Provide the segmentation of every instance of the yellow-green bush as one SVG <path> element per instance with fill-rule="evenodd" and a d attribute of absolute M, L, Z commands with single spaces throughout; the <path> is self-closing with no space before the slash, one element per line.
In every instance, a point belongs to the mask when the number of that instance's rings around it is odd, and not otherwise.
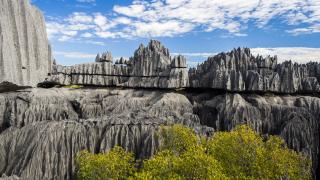
<path fill-rule="evenodd" d="M 79 179 L 183 179 L 283 179 L 311 179 L 311 164 L 309 158 L 301 154 L 287 148 L 284 141 L 280 138 L 272 135 L 268 140 L 263 140 L 262 137 L 247 126 L 239 126 L 230 132 L 218 132 L 211 138 L 197 136 L 192 130 L 181 125 L 175 125 L 168 127 L 163 127 L 158 134 L 162 145 L 154 156 L 149 159 L 144 160 L 139 169 L 134 161 L 133 155 L 119 147 L 116 147 L 107 153 L 94 155 L 86 151 L 80 152 L 77 157 L 78 175 Z"/>
<path fill-rule="evenodd" d="M 77 155 L 76 162 L 77 160 L 78 175 L 79 179 L 94 180 L 117 179 L 124 179 L 132 175 L 136 170 L 134 165 L 134 161 L 133 154 L 125 151 L 123 148 L 116 146 L 111 150 L 107 153 L 103 154 L 92 154 L 87 151 L 82 151 Z"/>
<path fill-rule="evenodd" d="M 65 85 L 67 86 L 63 86 L 63 88 L 75 89 L 79 89 L 84 87 L 80 85 Z"/>

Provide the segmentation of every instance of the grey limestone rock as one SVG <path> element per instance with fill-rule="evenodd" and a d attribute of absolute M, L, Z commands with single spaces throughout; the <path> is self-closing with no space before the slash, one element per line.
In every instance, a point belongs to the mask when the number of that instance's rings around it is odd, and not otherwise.
<path fill-rule="evenodd" d="M 190 82 L 190 86 L 194 88 L 210 88 L 238 92 L 265 92 L 288 93 L 305 93 L 320 92 L 319 77 L 319 64 L 317 63 L 298 64 L 287 61 L 277 65 L 277 57 L 269 57 L 253 56 L 248 48 L 239 48 L 227 53 L 221 53 L 215 56 L 207 58 L 209 59 L 195 68 L 190 69 L 189 74 Z"/>
<path fill-rule="evenodd" d="M 1 0 L 0 3 L 0 82 L 7 81 L 20 85 L 29 85 L 34 86 L 38 83 L 44 80 L 44 79 L 51 71 L 51 49 L 47 37 L 44 17 L 40 11 L 35 6 L 31 5 L 28 0 Z"/>
<path fill-rule="evenodd" d="M 305 64 L 299 64 L 288 61 L 278 64 L 277 57 L 271 57 L 253 56 L 248 48 L 239 48 L 227 53 L 221 53 L 215 56 L 211 57 L 206 61 L 194 68 L 187 69 L 186 58 L 181 55 L 171 58 L 168 49 L 163 46 L 159 41 L 151 40 L 147 46 L 142 45 L 135 51 L 134 56 L 127 61 L 122 58 L 116 62 L 117 67 L 109 61 L 105 61 L 97 63 L 90 63 L 66 67 L 57 65 L 53 67 L 52 76 L 49 76 L 49 80 L 63 85 L 76 84 L 102 86 L 130 87 L 175 89 L 184 88 L 204 88 L 236 92 L 258 92 L 263 93 L 268 92 L 288 94 L 299 93 L 320 93 L 320 64 L 313 62 Z M 97 59 L 102 59 L 98 54 Z"/>
<path fill-rule="evenodd" d="M 318 166 L 319 145 L 320 99 L 317 97 L 301 95 L 294 96 L 286 95 L 263 95 L 228 93 L 217 94 L 213 91 L 198 92 L 161 90 L 149 90 L 110 88 L 99 89 L 67 89 L 63 88 L 41 89 L 35 88 L 16 92 L 0 93 L 0 173 L 9 176 L 17 176 L 23 179 L 70 179 L 74 178 L 75 168 L 74 159 L 77 152 L 83 149 L 87 149 L 95 153 L 104 152 L 116 145 L 120 145 L 133 152 L 139 158 L 147 157 L 153 154 L 159 142 L 154 134 L 160 125 L 167 125 L 180 123 L 193 128 L 200 134 L 211 134 L 216 131 L 230 130 L 239 124 L 248 124 L 257 131 L 265 135 L 279 135 L 283 137 L 290 148 L 312 156 L 314 175 Z"/>
<path fill-rule="evenodd" d="M 82 64 L 66 67 L 59 65 L 55 65 L 53 68 L 52 75 L 48 77 L 47 83 L 54 83 L 64 85 L 74 84 L 92 86 L 107 86 L 153 88 L 174 88 L 172 89 L 189 87 L 189 80 L 188 71 L 186 67 L 186 59 L 182 55 L 171 59 L 168 49 L 163 46 L 159 41 L 151 40 L 147 47 L 141 46 L 135 51 L 134 56 L 129 59 L 128 61 L 122 58 L 114 64 L 110 61 L 101 60 L 107 54 L 100 56 L 98 53 L 95 63 L 90 63 Z"/>
<path fill-rule="evenodd" d="M 172 64 L 171 62 L 171 67 L 176 68 L 187 68 L 187 64 L 186 59 L 184 56 L 180 55 L 176 56 L 173 58 Z"/>
<path fill-rule="evenodd" d="M 113 60 L 111 52 L 108 51 L 103 53 L 102 54 L 99 61 L 97 62 L 112 62 Z"/>
<path fill-rule="evenodd" d="M 211 134 L 214 129 L 201 125 L 199 117 L 193 113 L 193 105 L 186 96 L 168 91 L 129 90 L 113 89 L 100 89 L 74 90 L 53 88 L 49 90 L 45 89 L 31 89 L 21 92 L 0 94 L 0 174 L 5 174 L 9 176 L 17 176 L 23 179 L 74 179 L 76 153 L 85 148 L 94 153 L 105 152 L 117 144 L 135 153 L 136 157 L 141 158 L 148 157 L 154 153 L 158 143 L 155 133 L 159 126 L 180 123 L 193 128 L 200 134 Z"/>

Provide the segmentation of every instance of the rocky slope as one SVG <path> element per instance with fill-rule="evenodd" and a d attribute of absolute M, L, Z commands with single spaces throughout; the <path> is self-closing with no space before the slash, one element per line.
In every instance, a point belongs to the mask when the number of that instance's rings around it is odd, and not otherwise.
<path fill-rule="evenodd" d="M 155 132 L 160 125 L 182 123 L 195 129 L 198 133 L 207 134 L 222 130 L 229 130 L 239 124 L 245 123 L 250 125 L 259 132 L 266 135 L 276 134 L 282 136 L 291 148 L 309 154 L 313 159 L 314 171 L 318 166 L 319 146 L 320 98 L 309 96 L 296 96 L 284 95 L 280 96 L 230 93 L 218 93 L 214 91 L 193 91 L 147 90 L 110 88 L 98 89 L 54 89 L 29 89 L 13 93 L 0 93 L 0 174 L 11 177 L 15 176 L 25 179 L 73 179 L 75 170 L 74 158 L 79 150 L 86 149 L 96 153 L 106 151 L 115 145 L 120 145 L 131 151 L 135 152 L 136 156 L 141 158 L 149 156 L 153 153 L 158 144 Z"/>
<path fill-rule="evenodd" d="M 47 37 L 44 18 L 41 12 L 35 7 L 31 5 L 28 0 L 0 0 L 0 82 L 7 81 L 20 85 L 29 85 L 33 86 L 42 81 L 45 76 L 51 71 L 51 49 Z"/>

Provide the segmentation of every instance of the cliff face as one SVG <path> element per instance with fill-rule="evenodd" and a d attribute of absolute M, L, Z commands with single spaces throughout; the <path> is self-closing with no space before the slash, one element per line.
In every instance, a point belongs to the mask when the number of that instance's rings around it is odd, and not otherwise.
<path fill-rule="evenodd" d="M 171 89 L 189 87 L 189 82 L 188 71 L 185 58 L 181 56 L 174 57 L 173 60 L 170 56 L 169 51 L 158 41 L 152 39 L 146 48 L 142 45 L 135 51 L 134 56 L 127 61 L 121 60 L 114 64 L 110 61 L 102 61 L 65 67 L 58 65 L 53 67 L 52 75 L 48 77 L 48 81 L 63 85 L 77 84 L 80 85 L 103 86 L 129 87 L 140 88 L 162 88 Z M 101 59 L 98 54 L 97 59 Z"/>
<path fill-rule="evenodd" d="M 135 153 L 138 158 L 150 157 L 159 145 L 155 133 L 159 126 L 180 123 L 192 128 L 198 133 L 208 135 L 220 130 L 230 130 L 238 124 L 248 124 L 263 135 L 279 135 L 283 137 L 290 148 L 306 153 L 312 157 L 314 178 L 318 169 L 319 155 L 320 99 L 318 95 L 320 91 L 320 63 L 296 64 L 289 62 L 278 64 L 276 57 L 253 56 L 247 48 L 237 49 L 211 57 L 199 66 L 188 71 L 185 57 L 181 56 L 171 57 L 169 51 L 160 42 L 153 40 L 146 46 L 141 45 L 130 59 L 126 60 L 122 58 L 114 64 L 110 51 L 97 56 L 96 62 L 66 67 L 55 65 L 51 71 L 51 51 L 47 40 L 43 16 L 37 9 L 29 4 L 27 0 L 0 0 L 0 81 L 10 81 L 20 85 L 33 85 L 43 80 L 48 73 L 52 73 L 46 82 L 63 85 L 78 84 L 78 85 L 113 86 L 102 89 L 89 88 L 73 90 L 61 88 L 44 89 L 36 88 L 13 92 L 6 92 L 26 88 L 7 83 L 0 83 L 0 175 L 9 179 L 73 179 L 75 175 L 75 156 L 80 150 L 87 149 L 93 153 L 106 152 L 115 145 L 119 145 Z M 305 93 L 313 93 L 313 96 L 301 95 Z M 279 95 L 266 94 L 270 92 L 279 93 Z M 171 89 L 186 88 L 179 91 Z"/>
<path fill-rule="evenodd" d="M 289 93 L 307 93 L 320 92 L 320 87 L 319 83 L 320 77 L 320 64 L 314 62 L 303 64 L 292 63 L 291 61 L 284 62 L 280 64 L 277 63 L 277 57 L 269 57 L 253 56 L 248 48 L 239 48 L 227 53 L 221 53 L 215 56 L 207 58 L 209 59 L 195 68 L 190 69 L 189 74 L 191 87 L 198 88 L 205 88 L 222 89 L 230 91 L 244 92 L 271 92 L 288 94 Z"/>
<path fill-rule="evenodd" d="M 235 49 L 227 53 L 221 53 L 212 57 L 195 68 L 187 69 L 186 58 L 182 56 L 170 57 L 169 51 L 158 41 L 152 40 L 146 48 L 142 45 L 135 51 L 134 56 L 127 61 L 121 61 L 114 64 L 110 61 L 106 62 L 99 62 L 66 67 L 60 66 L 56 66 L 48 80 L 52 82 L 63 85 L 75 84 L 84 85 L 106 86 L 127 87 L 159 88 L 172 89 L 186 88 L 205 89 L 211 89 L 235 92 L 269 92 L 286 94 L 303 93 L 320 93 L 320 64 L 313 62 L 305 64 L 299 64 L 288 61 L 278 64 L 277 57 L 271 57 L 253 56 L 248 48 L 241 48 Z"/>
<path fill-rule="evenodd" d="M 0 174 L 5 174 L 9 176 L 17 175 L 23 179 L 73 179 L 75 170 L 75 157 L 77 152 L 84 149 L 97 153 L 106 151 L 116 145 L 120 145 L 133 152 L 140 158 L 153 154 L 158 143 L 155 133 L 159 126 L 168 124 L 181 123 L 194 128 L 200 133 L 209 134 L 213 132 L 212 128 L 200 125 L 200 121 L 197 115 L 193 113 L 193 106 L 185 95 L 164 91 L 130 90 L 106 89 L 96 90 L 38 89 L 34 89 L 27 92 L 0 94 Z"/>
<path fill-rule="evenodd" d="M 158 144 L 155 134 L 160 125 L 166 125 L 176 123 L 180 123 L 193 128 L 200 134 L 210 134 L 222 130 L 230 130 L 238 124 L 249 124 L 257 131 L 265 135 L 279 135 L 283 137 L 290 148 L 303 152 L 311 156 L 313 160 L 314 173 L 318 166 L 319 146 L 320 98 L 308 96 L 267 96 L 232 93 L 228 94 L 209 91 L 200 92 L 157 90 L 117 89 L 113 88 L 73 90 L 52 88 L 54 89 L 31 89 L 20 92 L 0 94 L 0 173 L 9 176 L 17 176 L 23 179 L 72 179 L 75 174 L 75 156 L 80 150 L 87 149 L 95 153 L 104 152 L 116 145 L 120 145 L 133 152 L 138 158 L 147 157 L 153 154 Z"/>
<path fill-rule="evenodd" d="M 45 76 L 51 71 L 51 49 L 47 38 L 45 22 L 41 12 L 35 7 L 31 5 L 28 0 L 1 0 L 0 3 L 0 82 L 7 81 L 20 85 L 31 85 L 33 86 L 42 81 Z"/>

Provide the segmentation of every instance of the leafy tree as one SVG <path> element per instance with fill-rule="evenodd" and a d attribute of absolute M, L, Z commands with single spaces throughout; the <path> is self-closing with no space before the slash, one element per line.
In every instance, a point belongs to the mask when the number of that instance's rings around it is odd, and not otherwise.
<path fill-rule="evenodd" d="M 201 143 L 201 137 L 198 137 L 192 130 L 181 125 L 173 125 L 175 126 L 161 128 L 160 133 L 160 138 L 162 141 L 162 145 L 159 152 L 155 156 L 148 160 L 145 160 L 142 172 L 137 174 L 135 178 L 142 179 L 226 179 L 226 176 L 222 172 L 221 166 L 215 159 L 215 158 L 205 153 L 205 149 Z"/>
<path fill-rule="evenodd" d="M 80 179 L 89 180 L 96 179 L 94 180 L 117 179 L 126 179 L 136 171 L 134 161 L 133 154 L 126 152 L 123 148 L 116 146 L 111 150 L 107 153 L 103 154 L 95 154 L 97 155 L 92 154 L 87 151 L 82 151 L 78 154 L 76 159 L 78 167 L 78 176 Z"/>
<path fill-rule="evenodd" d="M 223 172 L 233 179 L 311 179 L 310 168 L 310 159 L 305 156 L 287 148 L 283 139 L 272 135 L 267 141 L 263 141 L 262 137 L 247 126 L 243 125 L 242 126 L 238 126 L 230 132 L 217 132 L 208 142 L 207 150 L 208 154 L 216 158 L 220 163 L 224 171 Z"/>
<path fill-rule="evenodd" d="M 158 135 L 161 145 L 156 154 L 152 157 L 143 161 L 141 168 L 136 169 L 132 153 L 127 152 L 120 147 L 116 147 L 107 153 L 94 155 L 86 151 L 80 152 L 77 157 L 77 163 L 79 168 L 78 174 L 81 179 L 139 179 L 143 180 L 154 179 L 253 179 L 311 179 L 311 162 L 308 157 L 287 148 L 284 140 L 276 136 L 270 136 L 266 141 L 257 133 L 247 126 L 238 126 L 230 132 L 217 132 L 212 138 L 203 137 L 196 135 L 194 131 L 181 125 L 175 125 L 168 127 L 162 127 Z"/>

